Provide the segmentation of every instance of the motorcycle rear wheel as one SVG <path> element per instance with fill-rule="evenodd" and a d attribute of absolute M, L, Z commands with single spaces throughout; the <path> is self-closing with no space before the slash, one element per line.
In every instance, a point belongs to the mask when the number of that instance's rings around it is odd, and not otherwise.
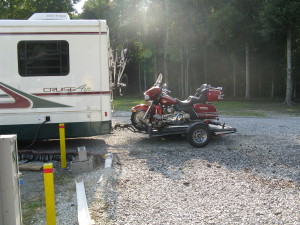
<path fill-rule="evenodd" d="M 146 128 L 145 124 L 149 123 L 149 119 L 147 118 L 146 117 L 144 121 L 142 121 L 142 119 L 144 116 L 146 112 L 144 111 L 136 111 L 138 112 L 133 112 L 131 116 L 131 120 L 132 124 L 137 130 L 142 131 L 146 130 Z"/>
<path fill-rule="evenodd" d="M 187 134 L 187 138 L 190 144 L 195 147 L 197 148 L 206 146 L 209 142 L 211 137 L 211 133 L 207 125 L 203 124 L 197 124 L 192 127 L 191 128 Z"/>

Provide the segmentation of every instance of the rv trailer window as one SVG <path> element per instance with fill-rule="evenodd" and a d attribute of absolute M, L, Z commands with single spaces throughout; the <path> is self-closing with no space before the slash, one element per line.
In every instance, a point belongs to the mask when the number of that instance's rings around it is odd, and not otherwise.
<path fill-rule="evenodd" d="M 24 77 L 29 76 L 64 76 L 69 74 L 69 45 L 67 41 L 59 40 L 57 41 L 20 41 L 18 44 L 18 60 L 19 74 Z"/>

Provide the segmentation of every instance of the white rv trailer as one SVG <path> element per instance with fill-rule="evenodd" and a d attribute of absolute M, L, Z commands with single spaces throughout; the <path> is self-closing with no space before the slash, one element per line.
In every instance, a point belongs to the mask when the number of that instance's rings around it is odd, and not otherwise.
<path fill-rule="evenodd" d="M 57 13 L 34 14 L 29 20 L 0 20 L 0 134 L 17 134 L 19 140 L 31 140 L 38 134 L 38 139 L 59 138 L 59 123 L 65 123 L 66 137 L 83 137 L 111 133 L 111 99 L 110 94 L 108 58 L 109 40 L 108 28 L 105 20 L 70 20 L 67 14 Z"/>

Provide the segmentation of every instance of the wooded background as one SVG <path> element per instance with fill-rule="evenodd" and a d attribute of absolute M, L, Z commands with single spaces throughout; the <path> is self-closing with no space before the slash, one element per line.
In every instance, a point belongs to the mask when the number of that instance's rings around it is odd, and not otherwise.
<path fill-rule="evenodd" d="M 282 98 L 286 104 L 293 104 L 293 101 L 300 97 L 300 35 L 300 0 L 154 0 L 87 0 L 84 5 L 82 13 L 78 14 L 73 7 L 77 0 L 0 0 L 0 19 L 27 19 L 35 12 L 68 12 L 73 19 L 106 19 L 110 30 L 111 45 L 116 49 L 120 49 L 125 45 L 128 49 L 130 61 L 125 71 L 129 78 L 129 93 L 133 95 L 139 95 L 152 86 L 159 73 L 164 74 L 164 80 L 174 96 L 184 98 L 193 93 L 203 83 L 207 83 L 213 86 L 223 86 L 226 97 L 245 98 Z"/>

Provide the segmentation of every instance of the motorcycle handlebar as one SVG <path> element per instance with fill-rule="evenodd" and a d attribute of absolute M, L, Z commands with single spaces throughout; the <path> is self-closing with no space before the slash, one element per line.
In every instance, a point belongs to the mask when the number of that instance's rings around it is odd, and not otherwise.
<path fill-rule="evenodd" d="M 171 91 L 165 88 L 162 88 L 162 92 L 166 94 L 172 93 L 171 92 Z"/>

